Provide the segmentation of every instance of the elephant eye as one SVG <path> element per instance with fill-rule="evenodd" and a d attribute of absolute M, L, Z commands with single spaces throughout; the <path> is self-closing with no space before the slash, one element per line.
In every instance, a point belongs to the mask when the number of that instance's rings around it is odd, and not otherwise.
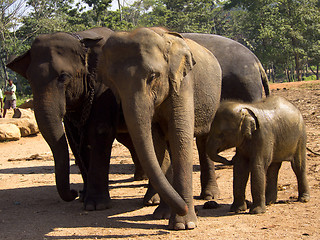
<path fill-rule="evenodd" d="M 64 82 L 68 80 L 70 77 L 71 79 L 71 75 L 67 73 L 61 73 L 58 78 L 58 81 L 63 83 Z"/>
<path fill-rule="evenodd" d="M 147 79 L 147 84 L 149 84 L 154 80 L 160 76 L 160 73 L 154 73 L 154 72 L 150 74 L 148 80 Z"/>

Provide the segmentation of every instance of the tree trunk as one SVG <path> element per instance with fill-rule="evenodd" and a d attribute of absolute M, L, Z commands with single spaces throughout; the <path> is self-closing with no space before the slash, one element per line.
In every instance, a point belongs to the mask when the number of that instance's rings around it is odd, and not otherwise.
<path fill-rule="evenodd" d="M 302 81 L 301 70 L 300 65 L 299 58 L 298 54 L 295 54 L 295 67 L 296 71 L 297 81 Z"/>

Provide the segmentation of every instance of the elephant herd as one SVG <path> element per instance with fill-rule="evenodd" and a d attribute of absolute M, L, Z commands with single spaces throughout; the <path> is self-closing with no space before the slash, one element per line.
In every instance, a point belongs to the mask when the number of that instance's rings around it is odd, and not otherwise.
<path fill-rule="evenodd" d="M 207 154 L 207 141 L 215 114 L 222 100 L 239 100 L 243 102 L 254 102 L 270 94 L 266 74 L 259 60 L 250 50 L 233 40 L 212 34 L 174 33 L 162 28 L 140 28 L 130 32 L 114 32 L 107 28 L 95 28 L 85 31 L 73 33 L 60 32 L 38 36 L 33 42 L 29 51 L 7 63 L 8 67 L 27 79 L 32 89 L 34 100 L 34 111 L 40 131 L 51 149 L 54 156 L 56 184 L 59 195 L 64 201 L 73 201 L 78 195 L 77 191 L 70 189 L 68 143 L 73 153 L 84 181 L 83 190 L 79 193 L 86 210 L 102 210 L 110 207 L 110 198 L 108 186 L 108 176 L 112 143 L 116 139 L 128 148 L 135 164 L 135 180 L 149 178 L 150 183 L 145 202 L 150 204 L 159 202 L 155 193 L 159 193 L 161 201 L 154 214 L 160 218 L 169 218 L 169 229 L 193 229 L 198 225 L 193 203 L 192 178 L 193 161 L 192 156 L 193 142 L 195 136 L 199 155 L 201 174 L 201 198 L 208 199 L 217 198 L 219 194 L 214 165 Z"/>

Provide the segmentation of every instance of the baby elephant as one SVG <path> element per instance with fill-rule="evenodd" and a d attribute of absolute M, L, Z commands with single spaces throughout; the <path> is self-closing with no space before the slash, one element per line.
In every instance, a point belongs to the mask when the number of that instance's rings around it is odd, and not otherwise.
<path fill-rule="evenodd" d="M 266 212 L 266 204 L 270 204 L 275 202 L 277 198 L 277 186 L 278 174 L 282 161 L 289 160 L 296 176 L 298 183 L 299 201 L 306 202 L 310 199 L 308 183 L 306 177 L 306 133 L 304 121 L 302 115 L 296 107 L 283 98 L 279 97 L 271 96 L 259 102 L 248 104 L 243 103 L 226 101 L 221 104 L 216 114 L 212 125 L 207 144 L 207 153 L 213 161 L 228 163 L 228 160 L 218 155 L 221 152 L 232 147 L 236 147 L 236 154 L 233 158 L 234 170 L 233 189 L 234 201 L 230 210 L 234 212 L 246 211 L 247 207 L 245 199 L 245 190 L 249 175 L 251 171 L 251 190 L 253 202 L 250 212 L 256 214 Z"/>

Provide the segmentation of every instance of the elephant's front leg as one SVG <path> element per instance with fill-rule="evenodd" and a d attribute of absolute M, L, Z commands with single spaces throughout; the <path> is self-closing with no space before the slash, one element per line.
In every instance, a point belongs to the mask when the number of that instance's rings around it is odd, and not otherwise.
<path fill-rule="evenodd" d="M 84 161 L 81 159 L 85 158 L 84 154 L 80 155 L 80 146 L 79 142 L 76 142 L 76 140 L 79 140 L 78 131 L 68 120 L 69 119 L 64 119 L 64 121 L 65 129 L 68 140 L 69 145 L 75 158 L 75 162 L 76 164 L 79 168 L 84 184 L 83 183 L 83 188 L 80 192 L 79 201 L 84 202 L 85 195 L 87 187 L 87 170 L 88 166 L 86 166 Z"/>
<path fill-rule="evenodd" d="M 233 158 L 234 163 L 233 176 L 233 192 L 234 200 L 232 205 L 231 206 L 230 211 L 238 213 L 242 211 L 248 210 L 247 209 L 247 205 L 245 199 L 245 191 L 247 183 L 249 176 L 249 167 L 248 160 L 240 156 L 236 155 Z"/>
<path fill-rule="evenodd" d="M 200 198 L 203 199 L 207 200 L 216 199 L 219 197 L 220 193 L 216 179 L 216 176 L 214 163 L 208 156 L 206 152 L 206 144 L 207 136 L 200 136 L 202 137 L 197 137 L 196 140 L 198 151 L 200 164 L 201 176 L 200 174 L 201 184 L 201 191 Z"/>
<path fill-rule="evenodd" d="M 159 125 L 153 122 L 152 127 L 152 135 L 154 146 L 155 152 L 160 165 L 163 172 L 166 176 L 169 182 L 172 182 L 171 173 L 171 163 L 169 154 L 168 145 L 165 140 L 165 137 Z M 143 201 L 144 205 L 148 206 L 155 205 L 159 205 L 160 201 L 160 197 L 156 191 L 153 187 L 149 181 L 148 189 L 144 197 Z M 160 219 L 169 218 L 170 212 L 170 208 L 162 200 L 162 203 L 155 211 L 153 215 L 155 219 Z"/>
<path fill-rule="evenodd" d="M 180 216 L 173 211 L 169 220 L 169 228 L 178 230 L 189 229 L 194 229 L 197 225 L 197 219 L 194 208 L 193 201 L 192 172 L 193 174 L 193 147 L 194 125 L 194 116 L 193 103 L 189 98 L 179 102 L 180 103 L 186 103 L 186 105 L 175 108 L 173 112 L 173 118 L 169 122 L 168 135 L 173 172 L 173 186 L 186 203 L 188 207 L 188 213 L 184 216 Z"/>
<path fill-rule="evenodd" d="M 89 138 L 90 158 L 88 173 L 88 178 L 87 189 L 84 201 L 84 208 L 89 211 L 106 209 L 111 207 L 111 201 L 109 191 L 109 176 L 108 178 L 109 171 L 111 151 L 112 145 L 115 138 L 115 134 L 113 128 L 109 128 L 105 126 L 101 126 L 93 125 L 98 127 L 96 129 L 105 129 L 105 132 L 100 132 L 93 134 Z"/>
<path fill-rule="evenodd" d="M 133 143 L 130 137 L 129 133 L 117 133 L 116 139 L 125 146 L 127 147 L 130 152 L 131 156 L 135 166 L 134 179 L 135 181 L 139 181 L 148 179 L 146 174 L 143 169 L 140 163 L 139 159 L 135 150 L 134 147 Z"/>
<path fill-rule="evenodd" d="M 253 200 L 253 203 L 251 208 L 250 209 L 250 213 L 255 214 L 265 213 L 266 211 L 265 188 L 266 190 L 266 178 L 267 168 L 262 158 L 263 157 L 257 157 L 251 164 L 251 192 Z"/>

